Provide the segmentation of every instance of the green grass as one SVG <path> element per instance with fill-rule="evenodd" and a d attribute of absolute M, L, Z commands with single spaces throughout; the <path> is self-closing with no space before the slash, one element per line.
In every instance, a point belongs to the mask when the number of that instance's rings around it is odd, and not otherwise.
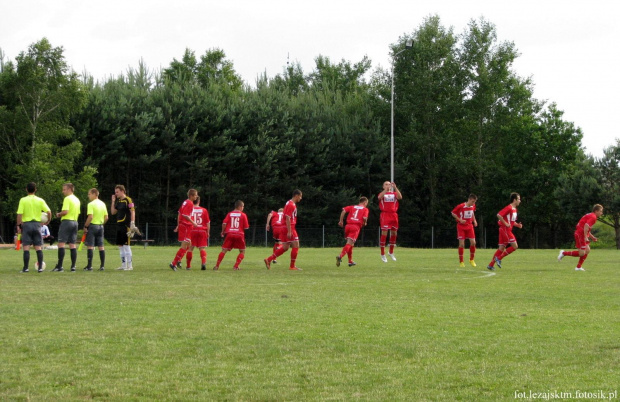
<path fill-rule="evenodd" d="M 594 250 L 584 265 L 586 272 L 575 272 L 575 257 L 556 262 L 557 250 L 519 250 L 504 260 L 503 268 L 492 274 L 485 269 L 493 250 L 477 250 L 478 268 L 458 268 L 456 250 L 397 249 L 398 262 L 381 263 L 376 248 L 355 249 L 356 267 L 334 267 L 338 249 L 301 249 L 298 262 L 303 272 L 288 272 L 289 252 L 268 272 L 261 261 L 270 251 L 262 248 L 250 248 L 239 272 L 231 271 L 236 251 L 228 254 L 219 272 L 210 271 L 219 249 L 209 248 L 208 271 L 172 271 L 166 267 L 176 248 L 134 247 L 134 272 L 117 272 L 118 251 L 110 247 L 106 272 L 83 272 L 85 250 L 79 256 L 79 272 L 52 273 L 56 251 L 46 251 L 47 272 L 20 274 L 21 252 L 0 250 L 0 340 L 0 400 L 340 400 L 514 400 L 517 392 L 614 392 L 620 388 L 620 281 L 618 272 L 620 251 Z"/>

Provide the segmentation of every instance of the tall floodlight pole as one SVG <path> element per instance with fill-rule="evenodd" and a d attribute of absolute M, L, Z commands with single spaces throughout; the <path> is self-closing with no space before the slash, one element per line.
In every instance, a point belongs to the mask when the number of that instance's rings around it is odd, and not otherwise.
<path fill-rule="evenodd" d="M 394 75 L 395 63 L 397 56 L 406 50 L 412 48 L 413 44 L 413 40 L 407 40 L 405 45 L 405 49 L 398 52 L 393 56 L 392 61 L 391 88 L 391 177 L 390 181 L 394 183 Z"/>

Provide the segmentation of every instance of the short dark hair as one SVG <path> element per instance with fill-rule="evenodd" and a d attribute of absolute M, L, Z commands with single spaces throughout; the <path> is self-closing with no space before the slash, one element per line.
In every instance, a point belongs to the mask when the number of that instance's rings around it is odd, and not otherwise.
<path fill-rule="evenodd" d="M 364 202 L 368 202 L 368 198 L 364 196 L 363 196 L 359 198 L 359 202 L 360 204 Z"/>
<path fill-rule="evenodd" d="M 470 195 L 469 193 L 468 199 L 472 199 L 477 200 L 478 198 L 475 194 L 471 193 Z"/>
<path fill-rule="evenodd" d="M 94 188 L 91 188 L 89 191 L 89 193 L 93 194 L 98 197 L 99 196 L 99 192 L 98 189 Z"/>
<path fill-rule="evenodd" d="M 193 202 L 194 205 L 199 205 L 200 200 L 200 196 L 197 196 L 195 200 Z"/>
<path fill-rule="evenodd" d="M 244 205 L 244 202 L 241 200 L 237 200 L 235 203 L 235 208 L 239 208 L 240 206 Z"/>
<path fill-rule="evenodd" d="M 514 192 L 512 193 L 511 193 L 510 197 L 510 201 L 511 203 L 518 198 L 520 198 L 520 197 L 519 193 Z"/>
<path fill-rule="evenodd" d="M 126 193 L 126 189 L 125 189 L 124 185 L 119 185 L 121 184 L 117 185 L 116 184 L 115 189 L 117 189 L 125 193 Z"/>
<path fill-rule="evenodd" d="M 296 189 L 295 191 L 294 189 L 292 196 L 294 197 L 298 195 L 301 195 L 302 193 L 302 191 L 298 189 Z"/>
<path fill-rule="evenodd" d="M 71 192 L 74 192 L 75 190 L 75 186 L 71 183 L 65 183 L 64 182 L 63 187 L 65 187 L 71 190 Z"/>
<path fill-rule="evenodd" d="M 35 193 L 37 189 L 36 187 L 36 183 L 32 182 L 29 182 L 26 188 L 28 193 L 30 194 Z"/>

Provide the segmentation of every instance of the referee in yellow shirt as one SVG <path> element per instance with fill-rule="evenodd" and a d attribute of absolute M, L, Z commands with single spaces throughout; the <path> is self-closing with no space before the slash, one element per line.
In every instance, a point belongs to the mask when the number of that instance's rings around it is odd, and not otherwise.
<path fill-rule="evenodd" d="M 42 272 L 43 268 L 43 256 L 42 247 L 43 243 L 40 229 L 41 227 L 41 219 L 42 213 L 47 213 L 47 221 L 51 221 L 51 213 L 50 209 L 44 200 L 36 196 L 36 184 L 30 181 L 27 185 L 28 196 L 21 198 L 18 206 L 17 215 L 17 232 L 21 235 L 21 239 L 23 247 L 23 259 L 24 265 L 21 272 L 25 273 L 29 272 L 30 251 L 30 247 L 34 246 L 37 254 L 38 272 Z"/>
<path fill-rule="evenodd" d="M 104 237 L 104 225 L 108 219 L 107 207 L 103 201 L 99 200 L 99 191 L 95 188 L 91 188 L 88 193 L 90 202 L 87 206 L 87 218 L 84 227 L 84 233 L 87 233 L 85 243 L 88 249 L 87 252 L 88 263 L 84 270 L 88 271 L 92 271 L 92 263 L 95 245 L 99 249 L 100 265 L 99 271 L 104 271 L 105 260 Z"/>
<path fill-rule="evenodd" d="M 76 246 L 78 225 L 77 221 L 80 213 L 80 201 L 74 194 L 74 185 L 71 183 L 64 183 L 62 189 L 63 195 L 65 195 L 61 212 L 57 213 L 55 216 L 61 218 L 61 223 L 58 234 L 58 262 L 53 271 L 59 272 L 63 272 L 63 262 L 65 254 L 65 244 L 68 243 L 70 248 L 71 262 L 71 271 L 75 273 L 76 269 L 77 251 Z"/>

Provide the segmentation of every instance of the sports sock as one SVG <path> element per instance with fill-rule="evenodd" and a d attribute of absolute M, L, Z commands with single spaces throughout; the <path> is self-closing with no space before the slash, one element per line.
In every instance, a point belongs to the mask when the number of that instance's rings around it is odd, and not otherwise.
<path fill-rule="evenodd" d="M 105 265 L 105 250 L 99 250 L 99 255 L 101 263 L 101 265 L 99 266 L 104 267 Z"/>
<path fill-rule="evenodd" d="M 584 255 L 580 257 L 579 262 L 578 260 L 577 268 L 581 268 L 588 255 L 586 254 L 584 254 Z"/>
<path fill-rule="evenodd" d="M 504 258 L 509 255 L 515 251 L 515 248 L 511 246 L 507 247 L 509 248 L 506 248 L 499 258 L 500 260 Z"/>
<path fill-rule="evenodd" d="M 36 250 L 37 257 L 37 261 L 39 265 L 39 267 L 41 267 L 43 263 L 43 251 L 41 250 Z"/>
<path fill-rule="evenodd" d="M 63 265 L 65 254 L 65 248 L 63 247 L 59 247 L 58 252 L 58 262 L 57 266 L 60 267 L 64 266 Z"/>
<path fill-rule="evenodd" d="M 270 257 L 266 258 L 270 261 L 271 261 L 275 260 L 278 257 L 285 253 L 286 250 L 282 247 L 279 247 Z"/>
<path fill-rule="evenodd" d="M 77 258 L 77 250 L 76 248 L 72 248 L 71 250 L 70 248 L 71 266 L 74 267 L 76 266 Z"/>
<path fill-rule="evenodd" d="M 458 251 L 459 261 L 460 262 L 462 263 L 463 261 L 464 249 L 463 247 L 458 247 Z"/>
<path fill-rule="evenodd" d="M 30 251 L 28 250 L 24 250 L 23 253 L 23 261 L 24 265 L 23 268 L 26 269 L 28 268 L 30 259 Z"/>
<path fill-rule="evenodd" d="M 344 257 L 344 255 L 348 254 L 348 250 L 350 246 L 349 244 L 345 244 L 345 245 L 341 251 L 340 255 L 339 256 L 340 258 Z"/>
<path fill-rule="evenodd" d="M 191 267 L 191 262 L 193 258 L 193 252 L 189 251 L 186 254 L 186 263 L 188 268 Z"/>
<path fill-rule="evenodd" d="M 470 261 L 473 260 L 474 260 L 476 250 L 476 246 L 470 246 Z"/>
<path fill-rule="evenodd" d="M 348 254 L 348 260 L 350 264 L 352 261 L 353 245 L 348 245 L 347 256 Z"/>
<path fill-rule="evenodd" d="M 172 263 L 172 264 L 176 266 L 183 258 L 187 251 L 187 250 L 188 249 L 180 248 L 177 253 Z"/>
<path fill-rule="evenodd" d="M 291 258 L 290 267 L 295 267 L 295 264 L 299 249 L 300 248 L 292 248 L 291 253 Z"/>
<path fill-rule="evenodd" d="M 132 256 L 132 251 L 130 246 L 128 245 L 124 245 L 123 247 L 125 250 L 125 258 L 127 266 L 128 267 L 132 267 L 132 261 L 133 263 Z"/>
<path fill-rule="evenodd" d="M 126 267 L 126 263 L 125 252 L 124 246 L 119 246 L 119 251 L 122 264 L 122 267 Z"/>
<path fill-rule="evenodd" d="M 392 232 L 390 236 L 389 253 L 392 254 L 393 254 L 395 245 L 396 244 L 397 234 L 395 231 L 393 234 Z"/>
<path fill-rule="evenodd" d="M 236 267 L 238 268 L 242 260 L 244 259 L 245 255 L 244 253 L 239 253 L 239 254 L 236 260 L 234 267 Z"/>
<path fill-rule="evenodd" d="M 381 234 L 380 237 L 380 241 L 381 255 L 385 255 L 385 248 L 387 236 L 387 234 Z"/>
<path fill-rule="evenodd" d="M 220 264 L 224 257 L 226 253 L 226 252 L 223 251 L 219 253 L 218 258 L 216 263 L 216 267 L 217 266 L 219 267 Z"/>
<path fill-rule="evenodd" d="M 88 249 L 87 252 L 87 267 L 92 267 L 92 262 L 94 253 L 93 249 Z"/>
<path fill-rule="evenodd" d="M 575 251 L 564 251 L 563 255 L 566 256 L 575 257 L 579 257 L 579 251 L 577 250 L 573 250 Z"/>
<path fill-rule="evenodd" d="M 207 257 L 207 253 L 206 250 L 202 249 L 201 248 L 200 253 L 201 261 L 203 265 L 206 264 Z"/>

